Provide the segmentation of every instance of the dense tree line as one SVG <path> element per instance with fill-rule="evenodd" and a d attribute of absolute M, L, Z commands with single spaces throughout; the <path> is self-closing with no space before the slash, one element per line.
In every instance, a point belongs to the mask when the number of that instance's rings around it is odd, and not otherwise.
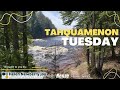
<path fill-rule="evenodd" d="M 32 58 L 29 54 L 28 56 L 28 44 L 31 44 L 27 41 L 29 41 L 31 37 L 32 38 L 29 32 L 29 27 L 27 22 L 21 24 L 17 22 L 12 18 L 11 19 L 9 15 L 5 15 L 1 21 L 0 28 L 0 40 L 1 38 L 0 43 L 0 63 L 1 67 L 6 65 L 11 66 L 26 66 L 26 68 L 29 68 L 34 65 L 30 62 L 32 62 Z M 10 13 L 8 14 L 15 13 L 22 16 L 24 17 L 18 17 L 17 15 L 13 14 L 13 17 L 18 20 L 22 21 L 26 21 L 28 17 L 29 16 L 25 17 L 26 14 L 30 13 L 30 10 L 29 12 L 27 11 L 1 11 L 0 13 L 0 17 L 1 17 L 6 13 Z M 10 23 L 8 23 L 9 21 L 9 17 L 10 19 Z"/>
<path fill-rule="evenodd" d="M 40 12 L 34 11 L 30 20 L 24 23 L 19 23 L 12 18 L 10 18 L 10 15 L 4 15 L 5 13 L 10 13 L 8 14 L 16 13 L 12 16 L 17 20 L 21 21 L 25 21 L 31 16 L 25 16 L 30 13 L 32 12 L 30 11 L 0 11 L 1 22 L 0 23 L 0 56 L 0 65 L 1 67 L 5 65 L 11 66 L 9 65 L 16 66 L 26 66 L 27 68 L 31 68 L 29 67 L 33 66 L 32 61 L 33 60 L 31 55 L 28 55 L 28 46 L 33 38 L 41 38 L 46 37 L 44 31 L 45 28 L 55 28 L 55 27 L 49 19 L 42 14 L 42 12 Z M 10 19 L 10 24 L 9 22 Z M 4 16 L 3 18 L 3 14 Z M 23 17 L 20 17 L 21 16 Z"/>
<path fill-rule="evenodd" d="M 47 37 L 45 34 L 45 30 L 44 32 L 45 28 L 51 29 L 55 29 L 57 28 L 53 25 L 55 24 L 52 24 L 51 20 L 45 16 L 43 14 L 40 10 L 39 12 L 34 12 L 31 20 L 31 25 L 30 32 L 33 38 L 35 39 L 39 38 L 43 38 Z"/>
<path fill-rule="evenodd" d="M 115 23 L 114 21 L 115 17 L 117 18 L 116 20 L 116 21 L 119 25 L 119 21 L 117 19 L 119 19 L 116 15 L 112 15 L 114 14 L 113 11 L 108 11 L 107 13 L 111 16 L 109 17 L 107 16 L 106 11 L 62 11 L 60 12 L 63 20 L 64 24 L 69 25 L 74 21 L 78 22 L 77 23 L 75 27 L 76 28 L 85 28 L 90 29 L 88 28 L 97 29 L 103 29 L 101 28 L 107 29 L 109 28 L 110 29 L 114 28 L 115 29 L 119 28 Z M 103 74 L 102 67 L 103 69 L 103 65 L 105 61 L 105 59 L 106 61 L 108 57 L 112 59 L 113 60 L 115 60 L 116 56 L 119 62 L 120 59 L 119 57 L 120 55 L 115 54 L 115 47 L 113 46 L 107 47 L 109 46 L 103 46 L 99 45 L 101 46 L 93 46 L 85 47 L 86 49 L 86 54 L 88 66 L 89 66 L 88 71 L 89 71 L 91 75 L 95 75 L 99 77 L 100 78 L 102 78 Z M 118 42 L 116 47 L 118 47 L 120 43 L 120 42 Z M 104 36 L 99 36 L 101 39 L 102 40 Z M 115 12 L 119 15 L 120 13 L 119 11 Z"/>

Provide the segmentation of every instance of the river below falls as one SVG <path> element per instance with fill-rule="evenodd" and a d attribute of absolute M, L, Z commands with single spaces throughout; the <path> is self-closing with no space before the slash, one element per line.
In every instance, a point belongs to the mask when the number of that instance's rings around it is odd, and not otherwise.
<path fill-rule="evenodd" d="M 59 36 L 55 37 L 50 37 L 42 39 L 32 39 L 32 44 L 29 45 L 28 53 L 33 56 L 33 60 L 34 58 L 33 62 L 36 66 L 40 66 L 47 67 L 48 69 L 52 68 L 52 64 L 51 63 L 54 58 L 55 54 L 56 51 L 56 57 L 57 61 L 56 62 L 59 67 L 60 70 L 64 69 L 67 65 L 75 65 L 75 61 L 74 57 L 75 53 L 79 51 L 79 52 L 82 51 L 83 48 L 80 46 L 74 46 L 66 45 L 68 46 L 63 46 L 63 41 L 61 40 L 63 36 Z"/>

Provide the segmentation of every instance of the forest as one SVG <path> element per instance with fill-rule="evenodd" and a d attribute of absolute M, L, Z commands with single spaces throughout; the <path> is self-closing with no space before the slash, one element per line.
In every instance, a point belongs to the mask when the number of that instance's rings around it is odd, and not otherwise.
<path fill-rule="evenodd" d="M 86 59 L 88 66 L 88 71 L 92 77 L 97 78 L 101 78 L 103 79 L 107 71 L 111 70 L 112 73 L 111 74 L 108 78 L 115 76 L 115 78 L 119 78 L 119 76 L 115 74 L 117 71 L 120 76 L 120 65 L 119 67 L 120 59 L 120 41 L 118 41 L 116 46 L 111 45 L 109 46 L 101 46 L 103 45 L 95 46 L 87 46 L 83 47 L 85 48 L 86 55 Z M 119 19 L 120 11 L 88 11 L 61 11 L 60 14 L 61 12 L 62 19 L 65 25 L 69 25 L 74 21 L 78 22 L 74 28 L 85 28 L 90 29 L 88 28 L 95 29 L 113 29 L 118 29 L 120 28 L 119 23 L 120 25 Z M 114 67 L 109 68 L 109 70 L 107 70 L 103 68 L 104 64 L 109 63 L 110 65 L 110 62 L 115 63 L 113 66 Z M 101 35 L 98 37 L 102 40 L 104 39 L 105 35 Z M 94 36 L 87 35 L 84 37 L 89 37 L 93 38 Z M 112 35 L 108 36 L 110 38 L 111 36 Z M 113 36 L 116 37 L 116 36 L 117 35 Z M 120 37 L 119 34 L 118 37 Z M 110 43 L 112 43 L 111 41 Z"/>
<path fill-rule="evenodd" d="M 55 69 L 54 72 L 56 73 L 61 70 L 58 70 L 59 66 L 57 64 L 56 66 L 57 60 L 58 59 L 62 58 L 61 57 L 65 60 L 67 60 L 66 57 L 64 58 L 65 55 L 61 55 L 63 54 L 68 51 L 69 51 L 66 47 L 60 47 L 56 45 L 61 41 L 59 41 L 54 43 L 48 39 L 49 40 L 42 40 L 41 39 L 48 37 L 52 36 L 50 35 L 46 36 L 45 29 L 56 29 L 55 25 L 52 23 L 50 19 L 43 15 L 44 14 L 40 11 L 0 11 L 0 18 L 1 16 L 0 23 L 0 68 L 2 68 L 5 66 L 24 66 L 29 69 L 30 68 L 34 67 L 35 65 L 33 62 L 34 60 L 32 55 L 28 54 L 29 45 L 32 43 L 32 39 L 34 39 L 35 43 L 37 40 L 38 42 L 41 40 L 41 41 L 43 43 L 39 43 L 37 47 L 33 45 L 33 48 L 35 48 L 36 52 L 35 52 L 37 59 L 42 60 L 51 60 L 48 58 L 52 58 L 52 64 Z M 116 78 L 120 78 L 120 40 L 119 39 L 115 44 L 117 45 L 113 45 L 112 41 L 109 42 L 110 45 L 101 45 L 101 44 L 97 46 L 90 45 L 82 47 L 84 50 L 83 55 L 84 53 L 84 58 L 85 62 L 87 62 L 87 70 L 90 75 L 93 79 L 97 79 Z M 83 32 L 85 28 L 89 31 L 90 28 L 91 30 L 98 29 L 115 29 L 119 30 L 120 26 L 120 22 L 119 18 L 120 14 L 120 11 L 69 11 L 59 11 L 62 20 L 65 26 L 66 25 L 70 25 L 75 21 L 77 22 L 73 29 L 79 30 L 80 27 Z M 81 52 L 79 48 L 78 47 L 79 52 L 75 52 L 78 54 L 74 54 L 74 52 L 75 51 L 71 51 L 74 55 L 75 57 L 68 56 L 71 60 L 72 58 L 79 67 L 81 61 L 77 61 L 79 57 L 79 59 L 83 58 L 83 57 L 80 57 Z M 88 37 L 92 39 L 96 36 L 93 35 L 83 35 L 84 37 L 83 39 Z M 111 36 L 115 38 L 116 37 L 120 37 L 120 35 L 108 35 L 107 37 L 111 40 Z M 100 40 L 103 41 L 105 36 L 107 35 L 99 35 Z M 107 75 L 111 72 L 112 72 L 108 78 Z M 76 37 L 80 38 L 80 35 Z M 58 52 L 59 50 L 60 54 L 59 56 Z M 54 54 L 50 52 L 52 52 L 53 50 Z M 44 57 L 45 59 L 41 58 Z M 110 68 L 107 67 L 109 66 Z"/>
<path fill-rule="evenodd" d="M 31 28 L 30 26 L 30 32 L 33 38 L 36 39 L 48 37 L 50 37 L 50 35 L 48 36 L 46 36 L 44 29 L 49 28 L 50 29 L 54 28 L 55 29 L 57 28 L 53 25 L 55 24 L 52 24 L 51 20 L 43 15 L 41 11 L 35 13 L 34 11 L 32 17 L 30 20 L 30 24 Z"/>
<path fill-rule="evenodd" d="M 33 58 L 32 56 L 28 54 L 28 45 L 32 43 L 31 39 L 41 38 L 45 38 L 46 37 L 44 32 L 44 28 L 48 27 L 49 28 L 54 28 L 56 27 L 52 24 L 51 20 L 44 16 L 41 11 L 37 12 L 37 11 L 32 12 L 34 11 L 0 11 L 0 45 L 0 68 L 3 68 L 5 66 L 24 66 L 29 69 L 30 68 L 34 66 L 36 66 L 31 62 L 33 62 Z"/>

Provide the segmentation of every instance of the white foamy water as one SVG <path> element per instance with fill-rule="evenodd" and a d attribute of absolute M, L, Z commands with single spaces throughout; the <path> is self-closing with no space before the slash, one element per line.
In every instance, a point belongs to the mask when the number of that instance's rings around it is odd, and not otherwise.
<path fill-rule="evenodd" d="M 74 55 L 74 51 L 76 51 L 78 47 L 76 46 L 77 47 L 72 47 L 68 45 L 67 46 L 63 46 L 63 44 L 61 38 L 63 37 L 59 36 L 57 37 L 53 37 L 42 39 L 35 39 L 31 40 L 34 42 L 30 45 L 29 44 L 29 48 L 28 53 L 32 55 L 34 60 L 33 63 L 37 66 L 42 66 L 46 67 L 51 68 L 51 61 L 53 60 L 55 53 L 55 47 L 56 49 L 57 61 L 57 63 L 61 69 L 62 68 L 66 66 L 65 65 L 72 63 L 74 63 L 74 60 L 71 59 L 72 55 Z"/>

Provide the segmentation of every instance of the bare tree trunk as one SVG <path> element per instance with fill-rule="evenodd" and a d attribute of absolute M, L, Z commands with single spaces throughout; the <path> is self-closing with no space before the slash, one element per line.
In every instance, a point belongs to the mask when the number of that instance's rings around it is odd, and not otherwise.
<path fill-rule="evenodd" d="M 28 52 L 27 45 L 27 24 L 25 23 L 23 23 L 23 50 L 24 60 L 24 64 L 27 68 L 28 66 L 28 53 L 27 50 Z M 23 16 L 27 15 L 26 14 L 26 11 L 21 12 L 23 13 Z M 23 21 L 26 21 L 26 17 L 24 17 L 23 17 Z"/>
<path fill-rule="evenodd" d="M 20 65 L 20 59 L 19 48 L 19 44 L 18 31 L 17 22 L 16 21 L 12 19 L 12 25 L 13 39 L 13 44 L 14 54 L 16 58 L 18 61 L 18 65 Z M 12 13 L 17 13 L 15 11 Z M 16 18 L 16 15 L 13 16 Z"/>
<path fill-rule="evenodd" d="M 5 40 L 5 46 L 7 51 L 10 52 L 10 46 L 9 35 L 8 26 L 6 25 L 2 28 L 4 28 L 4 32 Z M 3 20 L 3 23 L 6 24 L 7 22 L 7 18 L 6 16 Z M 6 60 L 6 63 L 10 64 L 10 60 L 11 61 L 9 57 L 9 60 Z M 5 12 L 6 12 L 6 11 L 5 10 Z M 4 12 L 3 11 L 3 13 L 4 13 Z"/>
<path fill-rule="evenodd" d="M 87 54 L 86 52 L 87 58 L 87 62 L 88 66 L 90 66 L 89 57 L 89 45 L 87 48 Z"/>
<path fill-rule="evenodd" d="M 90 56 L 89 50 L 89 46 L 87 46 L 87 50 L 86 54 L 87 58 L 87 63 L 89 67 L 90 65 L 89 55 Z M 89 28 L 88 24 L 86 25 L 87 29 Z"/>
<path fill-rule="evenodd" d="M 99 46 L 99 57 L 98 57 L 98 61 L 97 61 L 97 73 L 98 73 L 98 77 L 102 78 L 103 55 L 102 55 L 102 58 L 101 58 L 101 45 Z M 102 22 L 100 22 L 100 29 L 102 29 Z M 101 38 L 102 39 L 102 37 Z M 103 54 L 103 53 L 102 53 Z"/>
<path fill-rule="evenodd" d="M 102 48 L 101 52 L 102 51 L 101 55 L 100 66 L 100 71 L 102 77 L 103 75 L 102 69 L 104 61 L 105 48 Z"/>
<path fill-rule="evenodd" d="M 95 47 L 93 46 L 91 54 L 91 64 L 92 72 L 94 72 L 96 68 L 95 55 Z M 93 14 L 92 27 L 94 30 L 95 26 L 95 12 L 94 10 Z"/>
<path fill-rule="evenodd" d="M 10 49 L 9 35 L 8 35 L 8 26 L 4 26 L 4 36 L 5 36 L 5 43 L 6 43 L 5 45 L 6 45 L 6 48 L 8 50 Z M 5 18 L 6 19 L 6 18 Z M 6 20 L 5 21 L 6 21 Z"/>
<path fill-rule="evenodd" d="M 112 59 L 115 59 L 116 56 L 114 46 L 113 45 L 111 46 L 112 52 Z"/>
<path fill-rule="evenodd" d="M 97 62 L 97 76 L 101 78 L 102 78 L 102 69 L 101 62 L 102 64 L 101 60 L 102 62 L 101 55 L 101 44 L 99 47 L 99 54 Z"/>

